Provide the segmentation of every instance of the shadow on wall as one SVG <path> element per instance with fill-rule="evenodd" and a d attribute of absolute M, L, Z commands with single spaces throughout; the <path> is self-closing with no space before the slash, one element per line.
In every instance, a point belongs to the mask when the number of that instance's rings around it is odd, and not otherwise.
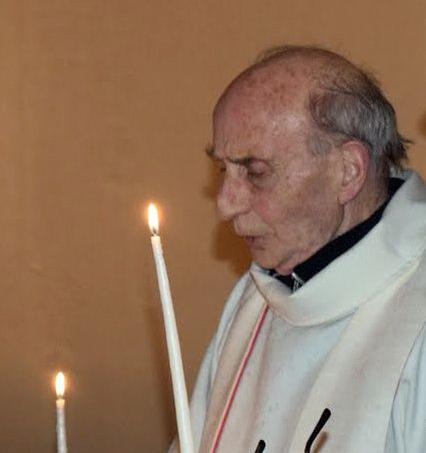
<path fill-rule="evenodd" d="M 243 240 L 237 237 L 233 231 L 232 227 L 230 224 L 222 222 L 216 226 L 213 233 L 212 248 L 213 256 L 218 260 L 227 262 L 233 272 L 238 275 L 242 275 L 248 268 L 251 260 L 249 252 Z"/>
<path fill-rule="evenodd" d="M 243 240 L 237 237 L 234 232 L 232 226 L 229 222 L 220 222 L 215 226 L 211 243 L 211 248 L 212 256 L 219 261 L 226 262 L 229 266 L 232 272 L 238 275 L 242 274 L 248 269 L 251 260 L 249 252 Z M 209 161 L 209 168 L 208 183 L 203 187 L 202 192 L 204 196 L 214 203 L 216 203 L 216 194 L 221 182 L 221 178 L 220 173 L 214 161 Z"/>
<path fill-rule="evenodd" d="M 419 122 L 418 123 L 418 127 L 420 134 L 426 137 L 426 112 L 424 112 L 424 113 L 420 118 Z"/>

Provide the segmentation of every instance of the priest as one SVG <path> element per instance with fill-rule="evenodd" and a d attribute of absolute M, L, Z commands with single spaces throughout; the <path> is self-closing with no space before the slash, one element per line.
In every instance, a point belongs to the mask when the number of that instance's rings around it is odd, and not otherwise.
<path fill-rule="evenodd" d="M 245 275 L 239 280 L 225 306 L 220 322 L 203 361 L 190 404 L 195 447 L 201 452 L 248 453 L 262 450 L 266 453 L 301 453 L 305 451 L 328 453 L 422 453 L 426 451 L 426 187 L 418 173 L 403 168 L 408 141 L 398 133 L 394 110 L 373 77 L 340 55 L 320 48 L 288 45 L 269 52 L 230 83 L 218 101 L 213 114 L 213 143 L 207 152 L 221 170 L 222 180 L 217 196 L 218 210 L 224 219 L 231 222 L 236 234 L 245 240 L 254 261 Z M 323 413 L 330 415 L 326 425 L 315 428 Z"/>

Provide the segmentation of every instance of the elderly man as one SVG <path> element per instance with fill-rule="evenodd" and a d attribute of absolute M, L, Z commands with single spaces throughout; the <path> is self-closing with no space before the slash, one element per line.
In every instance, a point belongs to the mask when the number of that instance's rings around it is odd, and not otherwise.
<path fill-rule="evenodd" d="M 215 107 L 213 147 L 208 152 L 224 173 L 218 196 L 218 209 L 225 219 L 231 221 L 237 235 L 244 238 L 253 258 L 253 265 L 237 284 L 226 305 L 216 333 L 203 362 L 192 399 L 191 408 L 195 444 L 201 452 L 249 453 L 256 451 L 301 453 L 308 450 L 324 453 L 418 453 L 426 451 L 426 265 L 424 254 L 426 243 L 426 188 L 417 174 L 400 169 L 406 154 L 406 142 L 397 131 L 394 110 L 371 77 L 338 54 L 318 48 L 291 46 L 276 50 L 238 76 L 227 88 Z M 319 435 L 311 435 L 326 407 L 332 414 Z"/>

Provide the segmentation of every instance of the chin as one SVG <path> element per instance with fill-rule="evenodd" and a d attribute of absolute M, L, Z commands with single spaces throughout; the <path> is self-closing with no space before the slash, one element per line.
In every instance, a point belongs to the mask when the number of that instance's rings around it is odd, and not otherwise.
<path fill-rule="evenodd" d="M 292 267 L 288 265 L 288 260 L 283 259 L 273 255 L 274 254 L 260 253 L 252 253 L 252 257 L 253 261 L 261 267 L 265 269 L 274 269 L 282 275 L 286 275 L 292 272 Z"/>
<path fill-rule="evenodd" d="M 264 253 L 252 253 L 252 257 L 253 261 L 261 267 L 267 269 L 274 269 L 280 264 L 280 260 L 274 259 L 274 257 Z"/>

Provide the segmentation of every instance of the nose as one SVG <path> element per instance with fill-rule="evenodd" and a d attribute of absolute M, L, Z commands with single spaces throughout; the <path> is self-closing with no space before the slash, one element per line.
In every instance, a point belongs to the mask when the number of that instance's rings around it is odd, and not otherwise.
<path fill-rule="evenodd" d="M 217 196 L 217 205 L 220 216 L 224 220 L 232 220 L 237 216 L 248 212 L 250 207 L 250 191 L 245 182 L 237 176 L 233 176 L 226 174 Z"/>

